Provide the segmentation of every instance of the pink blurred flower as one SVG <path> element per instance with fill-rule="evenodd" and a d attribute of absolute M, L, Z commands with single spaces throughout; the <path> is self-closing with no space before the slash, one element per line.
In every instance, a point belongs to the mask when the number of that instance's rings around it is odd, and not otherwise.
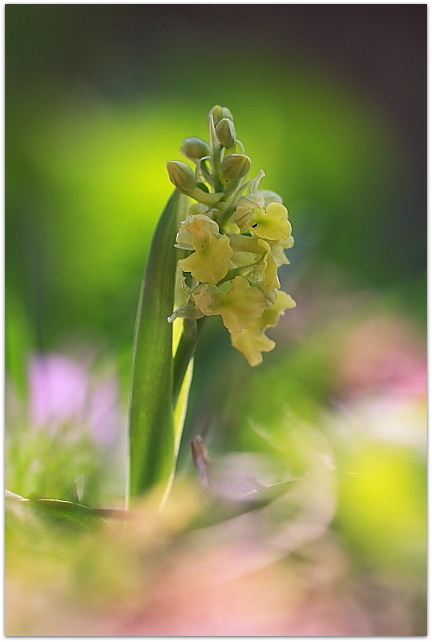
<path fill-rule="evenodd" d="M 34 355 L 29 359 L 28 370 L 29 409 L 31 424 L 37 427 L 45 427 L 54 432 L 66 427 L 73 432 L 87 429 L 90 435 L 97 441 L 103 444 L 110 443 L 118 433 L 122 420 L 120 409 L 120 399 L 117 381 L 113 373 L 106 374 L 98 378 L 92 372 L 90 363 L 80 362 L 60 354 L 52 353 Z"/>
<path fill-rule="evenodd" d="M 341 350 L 339 395 L 343 398 L 347 398 L 384 393 L 394 398 L 425 396 L 427 388 L 427 373 L 426 348 L 416 336 L 409 322 L 402 319 L 376 316 L 363 321 L 354 327 L 344 342 Z"/>

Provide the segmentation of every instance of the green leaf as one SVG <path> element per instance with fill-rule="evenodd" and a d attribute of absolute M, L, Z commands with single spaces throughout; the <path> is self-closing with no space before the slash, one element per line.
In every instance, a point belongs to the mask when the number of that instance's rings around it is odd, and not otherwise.
<path fill-rule="evenodd" d="M 173 373 L 173 348 L 172 325 L 166 321 L 174 309 L 175 280 L 177 255 L 174 245 L 179 222 L 186 217 L 188 198 L 174 190 L 160 218 L 153 237 L 140 296 L 135 330 L 129 428 L 129 497 L 136 497 L 157 484 L 169 485 L 176 458 L 176 440 L 174 432 Z"/>
<path fill-rule="evenodd" d="M 59 526 L 85 528 L 90 528 L 99 522 L 110 519 L 123 520 L 128 519 L 128 514 L 125 510 L 113 508 L 93 508 L 80 503 L 57 499 L 32 497 L 26 498 L 5 489 L 5 518 L 14 524 L 35 525 L 35 517 L 39 517 L 44 522 L 51 526 Z"/>
<path fill-rule="evenodd" d="M 169 479 L 160 506 L 160 510 L 163 508 L 167 500 L 173 484 L 174 480 L 176 464 L 187 410 L 190 387 L 192 382 L 193 372 L 193 358 L 191 358 L 183 378 L 177 401 L 175 402 L 174 417 L 174 463 L 172 467 Z"/>

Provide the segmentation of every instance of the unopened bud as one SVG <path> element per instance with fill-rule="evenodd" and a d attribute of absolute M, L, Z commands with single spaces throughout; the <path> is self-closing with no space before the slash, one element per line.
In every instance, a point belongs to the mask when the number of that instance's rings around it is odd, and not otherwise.
<path fill-rule="evenodd" d="M 182 144 L 181 151 L 189 160 L 196 162 L 203 157 L 210 155 L 210 149 L 208 144 L 203 140 L 197 137 L 190 137 L 184 139 Z"/>
<path fill-rule="evenodd" d="M 191 168 L 185 163 L 181 161 L 168 161 L 166 165 L 170 180 L 179 191 L 185 194 L 189 194 L 195 189 L 197 184 L 195 176 Z"/>
<path fill-rule="evenodd" d="M 224 118 L 228 118 L 232 121 L 234 121 L 234 118 L 232 113 L 228 108 L 224 107 L 222 109 L 222 114 Z"/>
<path fill-rule="evenodd" d="M 224 118 L 219 121 L 216 127 L 216 132 L 218 139 L 222 145 L 226 148 L 230 148 L 234 146 L 236 141 L 236 133 L 233 122 L 228 118 Z"/>
<path fill-rule="evenodd" d="M 216 105 L 210 110 L 209 114 L 213 117 L 215 127 L 223 118 L 227 118 L 232 121 L 234 120 L 233 116 L 231 112 L 228 108 L 219 106 L 221 105 Z"/>
<path fill-rule="evenodd" d="M 228 180 L 232 180 L 239 179 L 243 177 L 247 174 L 249 170 L 251 165 L 251 161 L 249 157 L 243 154 L 231 154 L 233 155 L 226 156 L 222 162 L 221 167 L 222 173 L 224 177 Z"/>

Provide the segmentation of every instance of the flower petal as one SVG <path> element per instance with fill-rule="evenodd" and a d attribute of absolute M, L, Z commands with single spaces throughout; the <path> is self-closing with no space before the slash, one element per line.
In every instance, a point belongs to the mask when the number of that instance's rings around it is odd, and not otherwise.
<path fill-rule="evenodd" d="M 204 214 L 189 215 L 181 225 L 176 238 L 176 246 L 183 249 L 196 249 L 201 248 L 204 244 L 209 243 L 217 239 L 220 235 L 217 223 Z"/>
<path fill-rule="evenodd" d="M 295 302 L 290 295 L 283 291 L 278 290 L 273 304 L 265 309 L 261 317 L 257 320 L 256 324 L 260 331 L 262 331 L 269 327 L 273 327 L 277 325 L 279 320 L 279 317 L 284 314 L 285 310 L 296 306 Z"/>
<path fill-rule="evenodd" d="M 231 334 L 231 342 L 232 346 L 242 353 L 246 358 L 250 366 L 255 366 L 260 364 L 263 360 L 261 352 L 270 352 L 275 346 L 275 342 L 268 338 L 265 334 L 252 331 L 250 329 L 246 329 L 241 332 Z"/>
<path fill-rule="evenodd" d="M 292 229 L 291 225 L 287 218 L 288 213 L 286 207 L 277 202 L 273 202 L 268 205 L 265 212 L 261 209 L 255 208 L 249 223 L 249 229 L 258 237 L 268 240 L 274 240 L 287 239 L 290 237 Z"/>
<path fill-rule="evenodd" d="M 253 320 L 247 324 L 245 330 L 231 334 L 231 342 L 234 348 L 240 351 L 246 358 L 250 366 L 254 366 L 259 365 L 262 361 L 262 357 L 261 353 L 271 351 L 275 346 L 275 342 L 270 339 L 264 334 L 264 330 L 268 327 L 277 325 L 280 316 L 286 309 L 294 307 L 295 303 L 291 297 L 286 293 L 282 291 L 277 291 L 275 302 L 264 310 L 262 315 L 257 319 Z"/>
<path fill-rule="evenodd" d="M 273 258 L 277 267 L 279 267 L 282 265 L 290 263 L 285 254 L 284 250 L 291 248 L 294 244 L 294 240 L 292 236 L 287 239 L 283 239 L 276 241 L 268 241 L 271 248 Z"/>
<path fill-rule="evenodd" d="M 233 219 L 240 229 L 243 232 L 249 229 L 249 224 L 255 209 L 263 211 L 264 205 L 264 198 L 261 194 L 255 193 L 256 194 L 251 194 L 241 197 L 238 202 L 237 207 L 233 215 Z"/>
<path fill-rule="evenodd" d="M 250 284 L 245 278 L 238 276 L 233 280 L 230 290 L 224 292 L 213 285 L 203 285 L 198 287 L 195 291 L 193 297 L 196 304 L 203 313 L 207 315 L 213 315 L 220 314 L 225 326 L 231 333 L 235 332 L 239 332 L 245 329 L 248 323 L 258 319 L 262 314 L 267 304 L 265 293 L 259 288 Z"/>
<path fill-rule="evenodd" d="M 230 267 L 230 260 L 233 252 L 227 236 L 225 235 L 211 242 L 204 242 L 201 248 L 196 243 L 196 251 L 187 258 L 179 260 L 179 265 L 184 272 L 190 272 L 195 279 L 202 283 L 206 283 L 215 284 L 225 277 Z"/>

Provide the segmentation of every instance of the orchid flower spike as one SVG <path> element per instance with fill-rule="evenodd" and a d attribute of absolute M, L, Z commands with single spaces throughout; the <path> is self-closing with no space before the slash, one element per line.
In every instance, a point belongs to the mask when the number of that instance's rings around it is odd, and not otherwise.
<path fill-rule="evenodd" d="M 183 253 L 177 262 L 182 274 L 185 302 L 168 318 L 171 323 L 175 318 L 198 319 L 207 316 L 220 315 L 222 322 L 230 334 L 232 346 L 243 354 L 252 367 L 262 363 L 262 353 L 273 349 L 276 343 L 265 335 L 266 328 L 275 326 L 285 311 L 296 305 L 291 296 L 281 290 L 277 272 L 279 267 L 289 263 L 284 251 L 293 246 L 292 229 L 287 210 L 278 194 L 270 190 L 259 190 L 259 184 L 265 173 L 261 169 L 253 179 L 247 178 L 252 162 L 237 136 L 232 113 L 228 108 L 215 105 L 208 114 L 209 142 L 196 137 L 184 138 L 181 150 L 185 157 L 195 165 L 194 170 L 184 161 L 168 161 L 167 166 L 170 180 L 178 190 L 196 201 L 190 205 L 187 218 L 181 223 L 176 239 L 176 247 Z"/>

